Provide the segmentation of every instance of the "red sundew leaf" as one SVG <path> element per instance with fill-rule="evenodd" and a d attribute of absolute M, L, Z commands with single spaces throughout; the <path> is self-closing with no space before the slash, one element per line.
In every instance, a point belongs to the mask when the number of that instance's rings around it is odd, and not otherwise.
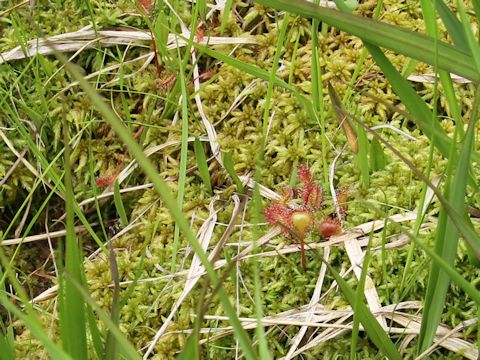
<path fill-rule="evenodd" d="M 314 185 L 312 178 L 312 176 L 310 171 L 311 170 L 306 167 L 307 166 L 299 165 L 298 170 L 298 178 L 300 182 L 304 184 L 304 186 L 308 187 L 309 186 Z"/>
<path fill-rule="evenodd" d="M 316 185 L 313 185 L 311 189 L 307 200 L 307 204 L 311 207 L 316 210 L 320 210 L 322 208 L 323 200 L 323 192 L 320 186 Z"/>
<path fill-rule="evenodd" d="M 275 203 L 267 208 L 264 213 L 265 219 L 272 225 L 282 225 L 284 232 L 288 232 L 288 229 L 292 229 L 292 217 L 291 217 L 293 210 L 289 209 L 281 204 Z"/>
<path fill-rule="evenodd" d="M 332 217 L 326 217 L 318 226 L 318 231 L 323 238 L 328 238 L 332 236 L 341 234 L 342 230 L 340 222 L 336 219 L 330 218 Z"/>
<path fill-rule="evenodd" d="M 322 206 L 323 200 L 323 192 L 320 186 L 316 185 L 313 180 L 311 172 L 307 167 L 300 165 L 298 169 L 298 178 L 302 185 L 300 190 L 302 199 L 304 205 L 308 206 L 316 210 L 320 210 Z"/>
<path fill-rule="evenodd" d="M 95 182 L 96 182 L 96 185 L 100 187 L 105 187 L 111 185 L 115 180 L 118 174 L 112 174 L 112 175 L 104 177 L 97 178 Z"/>
<path fill-rule="evenodd" d="M 349 188 L 347 187 L 342 187 L 338 192 L 337 196 L 337 200 L 339 205 L 340 215 L 344 218 L 348 209 L 347 200 L 348 200 L 349 192 Z"/>
<path fill-rule="evenodd" d="M 137 0 L 138 5 L 144 10 L 146 14 L 150 15 L 152 11 L 153 7 L 153 1 L 151 0 Z"/>

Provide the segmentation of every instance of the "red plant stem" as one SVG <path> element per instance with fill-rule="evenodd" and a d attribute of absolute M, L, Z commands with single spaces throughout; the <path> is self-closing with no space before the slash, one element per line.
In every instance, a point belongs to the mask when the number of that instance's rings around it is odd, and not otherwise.
<path fill-rule="evenodd" d="M 158 56 L 157 48 L 156 43 L 152 30 L 149 27 L 149 31 L 151 35 L 152 41 L 152 45 L 154 53 L 154 59 L 157 72 L 157 76 L 160 78 L 162 71 L 163 73 L 163 68 L 160 64 Z"/>
<path fill-rule="evenodd" d="M 305 250 L 304 241 L 302 238 L 300 241 L 301 260 L 301 265 L 304 271 L 306 270 L 306 263 Z"/>

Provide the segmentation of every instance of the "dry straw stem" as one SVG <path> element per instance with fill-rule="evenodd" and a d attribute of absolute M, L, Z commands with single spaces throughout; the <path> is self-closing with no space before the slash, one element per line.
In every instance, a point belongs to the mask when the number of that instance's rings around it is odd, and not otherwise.
<path fill-rule="evenodd" d="M 39 38 L 28 41 L 25 48 L 18 46 L 7 52 L 0 54 L 0 64 L 11 61 L 27 58 L 38 54 L 43 55 L 48 55 L 53 54 L 52 46 L 59 52 L 75 52 L 79 50 L 100 46 L 106 47 L 121 45 L 148 47 L 151 42 L 151 36 L 149 32 L 137 30 L 102 30 L 95 32 L 94 30 L 82 29 L 75 32 L 66 33 L 50 37 L 46 39 Z M 199 44 L 206 45 L 249 44 L 255 44 L 256 40 L 252 37 L 206 37 L 202 39 L 196 39 Z M 187 42 L 182 39 L 175 34 L 169 34 L 167 46 L 168 50 L 186 46 Z"/>
<path fill-rule="evenodd" d="M 353 325 L 351 318 L 353 314 L 351 307 L 336 310 L 325 308 L 322 304 L 317 303 L 312 305 L 307 305 L 298 309 L 286 311 L 274 316 L 263 317 L 261 321 L 263 326 L 296 326 L 323 329 L 323 331 L 317 335 L 302 347 L 283 358 L 285 360 L 299 355 L 303 352 L 337 337 L 352 329 Z M 401 310 L 418 311 L 423 306 L 419 301 L 408 301 L 389 305 L 380 308 L 373 314 L 391 319 L 401 327 L 390 327 L 385 330 L 391 334 L 400 334 L 418 336 L 420 329 L 419 316 L 406 313 Z M 478 359 L 478 350 L 474 345 L 462 339 L 463 335 L 459 331 L 475 325 L 478 320 L 472 319 L 461 323 L 452 330 L 442 323 L 438 328 L 435 337 L 435 342 L 430 351 L 440 346 L 448 350 L 463 356 L 468 359 Z M 202 343 L 231 334 L 232 327 L 228 326 L 221 328 L 205 328 L 200 331 L 204 333 L 219 333 L 215 336 L 202 340 Z M 258 323 L 257 319 L 249 318 L 240 318 L 245 329 L 254 329 Z M 228 317 L 222 316 L 205 315 L 205 319 L 227 321 Z M 187 333 L 191 331 L 188 330 L 179 332 Z M 425 357 L 427 353 L 420 355 Z M 363 330 L 362 325 L 359 330 Z"/>
<path fill-rule="evenodd" d="M 0 130 L 0 138 L 4 141 L 7 146 L 17 158 L 18 159 L 22 162 L 27 169 L 39 179 L 41 179 L 46 186 L 47 186 L 53 191 L 62 199 L 63 199 L 63 195 L 52 185 L 37 171 L 33 165 L 24 158 L 15 148 L 12 143 L 1 129 Z"/>
<path fill-rule="evenodd" d="M 170 310 L 170 313 L 163 323 L 161 327 L 156 333 L 153 339 L 144 355 L 144 359 L 147 359 L 153 350 L 163 334 L 164 334 L 176 313 L 187 296 L 200 279 L 199 273 L 205 273 L 205 269 L 201 264 L 200 259 L 195 252 L 182 293 Z M 214 207 L 215 203 L 219 200 L 219 196 L 216 194 L 209 205 L 209 215 L 208 217 L 199 230 L 197 237 L 204 251 L 206 251 L 210 243 L 217 220 L 217 213 Z"/>

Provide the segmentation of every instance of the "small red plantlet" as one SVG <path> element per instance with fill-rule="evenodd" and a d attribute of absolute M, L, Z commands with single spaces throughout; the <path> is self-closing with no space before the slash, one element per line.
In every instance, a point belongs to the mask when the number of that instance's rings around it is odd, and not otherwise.
<path fill-rule="evenodd" d="M 148 15 L 151 15 L 153 7 L 153 1 L 151 0 L 137 0 L 137 3 L 142 10 Z"/>
<path fill-rule="evenodd" d="M 266 220 L 272 225 L 281 226 L 284 233 L 289 234 L 296 238 L 299 242 L 301 255 L 301 264 L 305 271 L 306 265 L 305 254 L 304 250 L 306 237 L 314 231 L 325 239 L 342 233 L 342 226 L 341 221 L 344 217 L 346 212 L 346 205 L 347 193 L 346 189 L 342 189 L 338 195 L 341 219 L 334 218 L 333 212 L 325 208 L 324 202 L 323 192 L 320 186 L 314 182 L 310 169 L 304 166 L 299 166 L 298 171 L 298 179 L 301 186 L 295 187 L 289 187 L 282 189 L 282 196 L 280 200 L 276 201 L 265 210 L 264 215 Z"/>
<path fill-rule="evenodd" d="M 318 224 L 318 228 L 317 229 L 319 234 L 324 238 L 328 238 L 335 235 L 339 235 L 341 232 L 341 224 L 339 220 L 329 217 L 327 217 L 322 221 Z"/>
<path fill-rule="evenodd" d="M 102 177 L 97 178 L 95 181 L 96 185 L 100 187 L 104 187 L 109 186 L 114 183 L 117 177 L 120 173 L 124 167 L 123 163 L 122 163 L 117 166 L 117 167 L 114 172 L 110 175 Z"/>

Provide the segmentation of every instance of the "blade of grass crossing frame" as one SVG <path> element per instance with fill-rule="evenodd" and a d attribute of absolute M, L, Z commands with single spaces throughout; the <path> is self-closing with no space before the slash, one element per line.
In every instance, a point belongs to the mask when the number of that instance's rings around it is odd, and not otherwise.
<path fill-rule="evenodd" d="M 321 144 L 322 155 L 323 171 L 323 184 L 324 188 L 328 188 L 329 180 L 327 156 L 325 156 L 327 149 L 326 122 L 326 113 L 324 110 L 323 85 L 322 78 L 322 71 L 320 65 L 319 42 L 319 38 L 318 36 L 320 23 L 318 19 L 313 19 L 312 24 L 312 51 L 311 64 L 312 72 L 311 76 L 312 80 L 312 89 L 311 93 L 314 110 L 318 113 L 320 118 Z M 315 0 L 314 3 L 318 5 L 321 0 Z"/>
<path fill-rule="evenodd" d="M 86 310 L 85 304 L 76 287 L 72 282 L 72 279 L 85 286 L 82 276 L 82 262 L 83 258 L 80 243 L 77 239 L 74 227 L 74 205 L 75 201 L 74 197 L 70 159 L 69 130 L 67 121 L 64 115 L 63 123 L 64 143 L 65 192 L 66 212 L 66 227 L 65 260 L 64 273 L 60 274 L 59 286 L 63 288 L 63 299 L 59 302 L 61 338 L 65 351 L 75 358 L 80 360 L 88 358 L 87 343 L 86 318 L 85 314 Z"/>
<path fill-rule="evenodd" d="M 417 124 L 422 131 L 434 144 L 436 148 L 440 151 L 442 155 L 448 158 L 451 141 L 437 122 L 432 123 L 432 113 L 426 104 L 410 85 L 393 66 L 383 53 L 378 47 L 365 42 L 365 45 L 376 62 L 380 67 L 397 95 L 401 98 L 402 101 L 413 116 Z"/>
<path fill-rule="evenodd" d="M 365 257 L 362 265 L 362 269 L 360 277 L 355 294 L 355 301 L 352 307 L 354 312 L 352 329 L 351 346 L 350 359 L 355 360 L 357 351 L 356 346 L 358 341 L 359 329 L 359 313 L 361 304 L 364 304 L 364 293 L 368 270 L 369 263 L 371 258 L 371 253 L 370 249 L 373 238 L 373 231 L 371 231 Z"/>
<path fill-rule="evenodd" d="M 11 302 L 3 292 L 0 292 L 0 302 L 7 310 L 15 315 L 30 331 L 43 345 L 47 351 L 51 359 L 56 360 L 70 360 L 74 359 L 58 345 L 53 342 L 47 334 L 47 331 L 44 329 L 42 327 L 36 318 L 31 315 L 32 314 L 27 315 Z"/>
<path fill-rule="evenodd" d="M 446 191 L 445 196 L 452 208 L 462 215 L 466 213 L 465 197 L 471 158 L 475 135 L 480 95 L 477 86 L 476 93 L 476 97 L 469 125 L 462 144 L 458 158 L 458 162 L 454 160 L 456 149 L 452 147 L 452 154 L 450 162 L 447 167 Z M 449 275 L 439 267 L 438 263 L 433 263 L 430 274 L 425 302 L 419 339 L 419 354 L 431 345 L 444 307 L 446 296 L 450 281 Z M 453 265 L 457 252 L 459 234 L 456 226 L 451 219 L 447 217 L 446 211 L 443 207 L 440 211 L 435 241 L 435 251 L 448 265 Z"/>
<path fill-rule="evenodd" d="M 465 239 L 471 248 L 476 258 L 480 260 L 480 237 L 473 227 L 471 221 L 467 221 L 464 216 L 459 214 L 450 204 L 438 189 L 424 174 L 415 167 L 413 163 L 394 147 L 373 130 L 372 130 L 362 121 L 353 115 L 343 110 L 338 102 L 334 102 L 333 105 L 343 116 L 347 116 L 361 126 L 390 150 L 408 166 L 415 175 L 429 186 L 437 197 L 449 217 L 455 225 L 458 231 Z"/>
<path fill-rule="evenodd" d="M 225 169 L 230 176 L 234 182 L 236 186 L 239 193 L 243 194 L 245 193 L 245 189 L 243 185 L 234 168 L 234 165 L 231 152 L 229 151 L 222 151 L 222 158 L 224 165 Z"/>
<path fill-rule="evenodd" d="M 179 355 L 176 359 L 179 360 L 195 360 L 200 359 L 198 349 L 198 345 L 199 341 L 198 336 L 198 332 L 194 332 L 188 337 L 186 345 L 183 348 L 183 349 Z"/>
<path fill-rule="evenodd" d="M 469 52 L 468 42 L 462 27 L 461 23 L 455 15 L 442 0 L 435 0 L 436 7 L 439 14 L 447 30 L 448 34 L 452 39 L 455 45 L 464 50 Z"/>
<path fill-rule="evenodd" d="M 171 193 L 168 186 L 159 175 L 150 161 L 145 155 L 141 147 L 137 144 L 132 135 L 122 122 L 82 76 L 76 66 L 68 62 L 62 54 L 55 52 L 55 56 L 64 64 L 66 69 L 75 79 L 84 90 L 88 97 L 126 145 L 130 154 L 137 159 L 139 165 L 153 184 L 153 187 L 162 198 L 165 205 L 179 226 L 180 229 L 199 257 L 214 287 L 218 285 L 218 278 L 206 254 L 203 250 L 198 240 L 190 228 L 189 224 L 178 205 L 176 200 Z M 220 300 L 233 328 L 235 334 L 239 341 L 240 346 L 246 359 L 251 360 L 255 360 L 257 357 L 251 343 L 249 336 L 243 328 L 229 299 L 224 289 L 220 287 L 219 294 Z M 106 322 L 111 320 L 107 317 Z"/>
<path fill-rule="evenodd" d="M 271 103 L 277 70 L 279 67 L 279 62 L 284 46 L 286 34 L 288 28 L 290 15 L 285 13 L 282 20 L 278 19 L 277 26 L 281 23 L 278 33 L 274 55 L 268 79 L 268 85 L 264 105 L 262 129 L 262 140 L 256 157 L 255 186 L 253 193 L 253 200 L 250 204 L 253 206 L 254 220 L 254 224 L 259 224 L 262 220 L 262 202 L 258 185 L 261 181 L 262 168 L 264 161 L 264 152 L 271 107 Z M 269 352 L 264 330 L 261 320 L 263 316 L 260 276 L 257 259 L 254 256 L 252 263 L 254 282 L 255 316 L 257 322 L 256 333 L 259 343 L 259 351 L 262 359 L 272 359 Z M 256 253 L 256 241 L 260 236 L 257 225 L 253 229 L 253 252 Z"/>
<path fill-rule="evenodd" d="M 207 161 L 204 149 L 201 142 L 198 137 L 195 137 L 194 145 L 194 149 L 196 161 L 201 179 L 207 190 L 210 195 L 213 195 L 213 192 L 210 179 L 210 175 Z"/>
<path fill-rule="evenodd" d="M 370 147 L 369 162 L 370 160 L 370 167 L 372 171 L 378 171 L 384 169 L 387 163 L 384 151 L 378 140 L 374 138 L 371 142 Z"/>
<path fill-rule="evenodd" d="M 368 43 L 385 48 L 432 65 L 435 63 L 434 38 L 403 28 L 360 16 L 318 6 L 305 0 L 255 0 L 257 3 L 298 14 L 310 18 L 315 18 L 319 20 L 358 37 Z M 439 57 L 439 68 L 458 74 L 474 81 L 480 80 L 480 75 L 472 64 L 472 56 L 458 47 L 440 41 L 438 45 Z"/>
<path fill-rule="evenodd" d="M 182 132 L 181 139 L 180 162 L 179 167 L 178 184 L 177 203 L 180 209 L 183 206 L 186 178 L 188 154 L 188 131 L 189 133 L 188 124 L 189 120 L 188 115 L 188 101 L 189 97 L 187 91 L 186 84 L 184 63 L 182 61 L 179 48 L 177 48 L 177 53 L 179 69 L 178 73 L 181 93 L 181 119 L 182 123 L 181 128 Z M 179 245 L 179 239 L 180 229 L 177 223 L 175 224 L 173 245 L 172 248 L 171 272 L 176 272 L 176 262 Z"/>
<path fill-rule="evenodd" d="M 233 0 L 226 0 L 225 6 L 223 10 L 222 19 L 220 29 L 220 35 L 222 36 L 224 32 L 226 24 L 227 24 L 231 10 L 233 2 Z"/>
<path fill-rule="evenodd" d="M 459 12 L 464 31 L 470 51 L 473 55 L 474 63 L 478 72 L 480 73 L 480 48 L 472 30 L 472 26 L 468 17 L 466 11 L 462 2 L 458 0 L 456 1 L 458 12 Z"/>
<path fill-rule="evenodd" d="M 139 360 L 140 358 L 137 351 L 133 346 L 106 312 L 98 305 L 95 302 L 89 295 L 87 290 L 75 280 L 67 275 L 69 281 L 75 286 L 79 294 L 85 302 L 92 308 L 109 331 L 110 332 L 120 348 L 119 351 L 123 356 L 118 358 L 125 358 L 129 360 Z M 75 356 L 75 360 L 77 359 Z"/>
<path fill-rule="evenodd" d="M 114 202 L 117 213 L 120 219 L 121 224 L 123 227 L 127 225 L 128 224 L 128 220 L 124 206 L 121 195 L 120 190 L 118 179 L 116 179 L 114 183 Z"/>
<path fill-rule="evenodd" d="M 2 354 L 1 356 L 2 360 L 15 360 L 14 343 L 14 337 L 11 324 L 9 325 L 5 332 L 1 330 L 0 331 L 0 349 L 2 349 Z M 3 328 L 3 323 L 2 326 Z"/>
<path fill-rule="evenodd" d="M 198 10 L 202 20 L 205 22 L 206 21 L 207 7 L 206 0 L 197 0 L 196 2 L 196 6 L 198 6 Z"/>
<path fill-rule="evenodd" d="M 359 322 L 361 323 L 370 339 L 386 357 L 391 360 L 398 360 L 402 359 L 398 351 L 393 343 L 370 310 L 363 301 L 359 302 L 355 308 L 355 312 L 358 317 Z M 354 291 L 333 267 L 329 263 L 324 262 L 337 283 L 345 297 L 351 306 L 354 307 L 356 302 L 356 296 Z"/>

